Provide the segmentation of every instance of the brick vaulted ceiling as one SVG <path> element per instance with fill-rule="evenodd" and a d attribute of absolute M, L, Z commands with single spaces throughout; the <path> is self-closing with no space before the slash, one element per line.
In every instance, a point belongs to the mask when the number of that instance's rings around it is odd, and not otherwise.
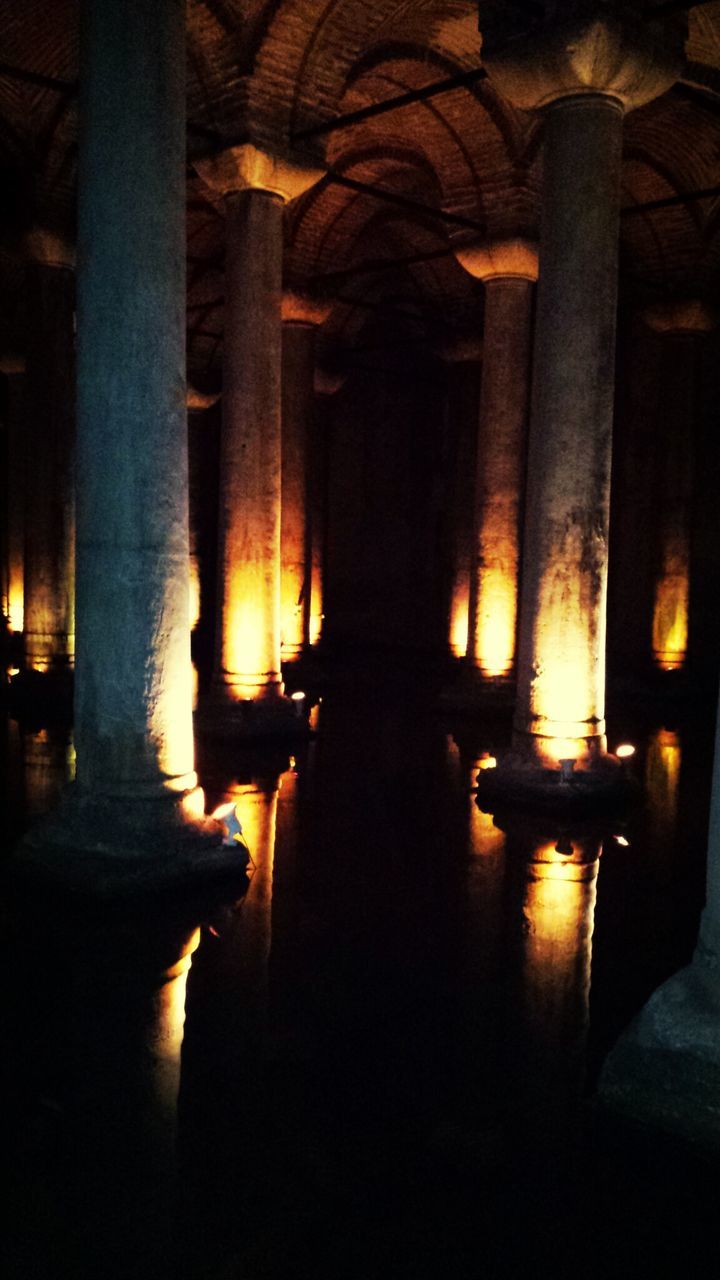
<path fill-rule="evenodd" d="M 188 323 L 190 364 L 201 372 L 219 363 L 222 349 L 224 220 L 221 206 L 193 169 L 193 157 L 247 136 L 273 147 L 318 148 L 332 173 L 403 196 L 396 204 L 328 177 L 288 208 L 286 278 L 294 285 L 318 287 L 336 301 L 325 329 L 338 341 L 351 342 L 369 309 L 382 304 L 406 310 L 426 335 L 442 324 L 461 326 L 478 313 L 478 289 L 457 264 L 451 245 L 470 236 L 537 232 L 542 126 L 501 99 L 489 81 L 479 81 L 307 141 L 296 137 L 316 125 L 483 65 L 476 0 L 188 0 Z M 17 326 L 22 294 L 22 236 L 32 224 L 41 224 L 73 237 L 77 144 L 78 0 L 0 0 L 0 341 Z M 625 129 L 624 208 L 720 185 L 720 0 L 689 9 L 688 65 L 683 81 L 655 102 L 629 115 Z M 720 294 L 720 196 L 624 216 L 622 224 L 621 259 L 624 288 L 648 296 Z M 521 8 L 517 0 L 480 0 L 480 28 L 490 27 L 502 9 Z M 437 209 L 456 216 L 454 223 L 436 218 Z"/>

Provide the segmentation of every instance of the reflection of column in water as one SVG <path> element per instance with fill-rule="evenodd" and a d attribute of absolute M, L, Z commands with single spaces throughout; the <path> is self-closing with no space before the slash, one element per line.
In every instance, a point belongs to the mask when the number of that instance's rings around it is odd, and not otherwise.
<path fill-rule="evenodd" d="M 678 792 L 681 762 L 681 747 L 678 733 L 661 728 L 649 740 L 645 769 L 645 785 L 647 800 L 648 847 L 653 850 L 653 861 L 656 866 L 662 865 L 667 872 L 676 841 L 678 817 Z"/>
<path fill-rule="evenodd" d="M 555 839 L 513 840 L 515 856 L 523 852 L 525 860 L 522 894 L 522 930 L 518 941 L 518 991 L 513 1013 L 517 1019 L 515 1061 L 520 1064 L 519 1087 L 524 1121 L 533 1129 L 558 1140 L 571 1135 L 584 1081 L 593 930 L 601 836 L 590 833 L 577 837 L 566 833 Z"/>
<path fill-rule="evenodd" d="M 166 1275 L 172 1226 L 177 1130 L 177 1102 L 179 1090 L 187 976 L 201 934 L 196 928 L 179 937 L 160 936 L 150 941 L 140 938 L 140 947 L 149 945 L 156 965 L 139 966 L 118 955 L 113 970 L 104 956 L 98 971 L 86 975 L 81 1029 L 74 1047 L 78 1115 L 77 1199 L 87 1233 L 86 1252 L 97 1257 L 97 1275 L 154 1277 Z"/>
<path fill-rule="evenodd" d="M 271 918 L 272 941 L 269 962 L 269 1013 L 273 1040 L 289 1049 L 296 1034 L 292 1019 L 293 1011 L 297 1004 L 296 984 L 298 977 L 296 954 L 297 936 L 297 876 L 299 833 L 299 777 L 295 770 L 295 761 L 291 757 L 290 768 L 279 780 L 275 848 L 273 863 Z"/>
<path fill-rule="evenodd" d="M 30 1147 L 25 1160 L 22 1151 L 17 1171 L 33 1242 L 40 1274 L 45 1250 L 54 1254 L 47 1274 L 157 1280 L 171 1274 L 170 1252 L 176 1184 L 177 1097 L 179 1089 L 187 975 L 200 934 L 192 921 L 168 917 L 171 909 L 164 908 L 162 922 L 149 913 L 94 910 L 90 917 L 30 899 L 19 910 L 16 931 L 16 957 L 25 981 L 11 1048 L 29 1100 L 22 1120 Z"/>
<path fill-rule="evenodd" d="M 68 731 L 60 729 L 43 729 L 35 732 L 27 731 L 22 732 L 25 789 L 26 815 L 27 821 L 44 815 L 56 802 L 64 785 L 74 777 L 75 765 L 75 752 L 72 737 Z"/>
<path fill-rule="evenodd" d="M 240 911 L 229 920 L 221 938 L 223 967 L 232 975 L 233 984 L 243 991 L 243 1003 L 250 1011 L 251 1020 L 250 1033 L 261 1034 L 265 1024 L 267 1009 L 268 963 L 271 940 L 271 920 L 276 820 L 279 792 L 281 781 L 274 778 L 234 784 L 226 792 L 222 800 L 234 802 L 252 860 L 248 870 L 249 886 Z"/>

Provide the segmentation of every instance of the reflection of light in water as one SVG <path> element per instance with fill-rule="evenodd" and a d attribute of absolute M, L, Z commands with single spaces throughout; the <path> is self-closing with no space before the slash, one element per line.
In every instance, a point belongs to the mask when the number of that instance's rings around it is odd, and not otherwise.
<path fill-rule="evenodd" d="M 681 747 L 678 735 L 672 731 L 662 729 L 653 735 L 649 742 L 645 769 L 645 784 L 648 801 L 647 811 L 651 834 L 652 847 L 656 850 L 668 851 L 673 847 L 677 829 L 678 813 L 678 794 L 681 763 Z"/>
<path fill-rule="evenodd" d="M 187 981 L 193 954 L 200 942 L 200 929 L 196 928 L 188 939 L 175 965 L 166 972 L 155 1005 L 157 1017 L 150 1029 L 148 1046 L 154 1067 L 156 1095 L 162 1107 L 170 1113 L 175 1113 L 180 1081 L 181 1049 L 184 1031 Z"/>
<path fill-rule="evenodd" d="M 270 911 L 274 857 L 276 820 L 279 784 L 273 789 L 264 789 L 255 783 L 233 785 L 226 793 L 226 801 L 235 806 L 250 855 L 250 883 L 242 907 L 242 949 L 254 957 L 254 963 L 265 963 L 270 943 Z"/>
<path fill-rule="evenodd" d="M 41 730 L 35 733 L 24 732 L 22 742 L 27 817 L 36 817 L 46 813 L 57 800 L 64 785 L 73 779 L 75 770 L 75 752 L 73 740 L 66 732 L 51 733 L 47 730 Z"/>
<path fill-rule="evenodd" d="M 682 668 L 686 657 L 688 638 L 689 587 L 689 549 L 686 536 L 679 536 L 665 551 L 662 573 L 655 585 L 655 593 L 653 617 L 653 655 L 656 665 L 665 670 L 676 670 Z"/>
<path fill-rule="evenodd" d="M 538 845 L 528 866 L 523 907 L 525 926 L 523 949 L 523 978 L 526 1009 L 531 1021 L 539 1029 L 543 1041 L 554 1041 L 557 1046 L 584 1036 L 588 1012 L 587 1007 L 590 979 L 591 949 L 600 848 L 599 839 L 595 849 L 580 849 L 578 841 L 560 839 Z M 564 849 L 572 844 L 574 851 L 571 858 L 556 850 L 561 842 Z M 596 854 L 592 860 L 580 861 L 589 854 Z"/>

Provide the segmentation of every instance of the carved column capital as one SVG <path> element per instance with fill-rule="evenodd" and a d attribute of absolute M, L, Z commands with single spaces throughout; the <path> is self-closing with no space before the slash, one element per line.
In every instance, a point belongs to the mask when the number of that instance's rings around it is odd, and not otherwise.
<path fill-rule="evenodd" d="M 571 5 L 560 16 L 552 15 L 529 33 L 483 49 L 483 60 L 490 77 L 503 96 L 517 106 L 530 110 L 542 110 L 565 98 L 590 95 L 614 98 L 626 112 L 647 103 L 666 91 L 683 73 L 686 24 L 677 18 L 652 22 L 626 6 L 616 8 L 597 2 Z"/>
<path fill-rule="evenodd" d="M 202 179 L 211 189 L 226 197 L 245 190 L 261 191 L 273 195 L 286 203 L 298 197 L 320 180 L 325 172 L 321 165 L 293 156 L 273 153 L 250 142 L 225 149 L 216 155 L 194 161 L 195 168 Z"/>

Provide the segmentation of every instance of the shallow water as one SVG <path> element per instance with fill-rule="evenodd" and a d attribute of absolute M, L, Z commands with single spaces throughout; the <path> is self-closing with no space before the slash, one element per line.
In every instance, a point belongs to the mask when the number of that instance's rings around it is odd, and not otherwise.
<path fill-rule="evenodd" d="M 508 725 L 450 725 L 439 721 L 416 691 L 357 680 L 342 682 L 322 699 L 317 736 L 291 756 L 198 750 L 198 767 L 210 810 L 223 799 L 235 799 L 253 859 L 247 879 L 233 894 L 110 912 L 15 892 L 4 902 L 5 1095 L 10 1132 L 4 1148 L 11 1180 L 3 1276 L 349 1277 L 534 1276 L 683 1273 L 714 1227 L 718 1171 L 666 1141 L 626 1131 L 594 1107 L 593 1086 L 603 1055 L 652 989 L 690 956 L 702 901 L 712 724 L 614 718 L 615 739 L 637 744 L 633 767 L 645 785 L 645 801 L 620 821 L 580 827 L 481 812 L 472 792 L 480 758 L 502 746 Z M 5 829 L 15 834 L 53 803 L 74 765 L 70 737 L 57 731 L 23 731 L 10 722 L 4 761 Z"/>

